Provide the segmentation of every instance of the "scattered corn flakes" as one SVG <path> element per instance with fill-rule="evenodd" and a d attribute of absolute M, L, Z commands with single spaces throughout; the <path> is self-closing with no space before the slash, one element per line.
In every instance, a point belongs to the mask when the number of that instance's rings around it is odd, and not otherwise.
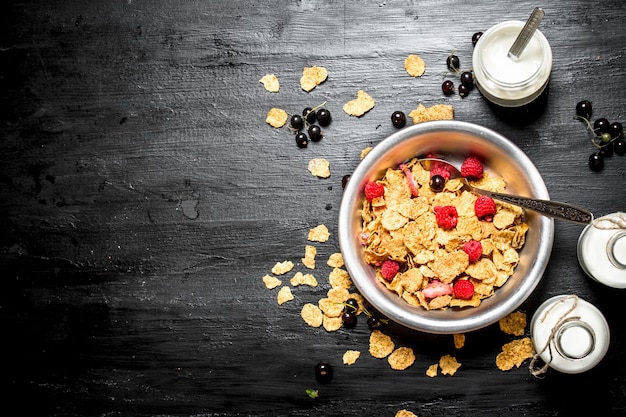
<path fill-rule="evenodd" d="M 531 338 L 527 337 L 520 339 L 514 340 L 503 345 L 501 353 L 498 354 L 496 358 L 496 365 L 500 370 L 505 371 L 512 369 L 514 366 L 518 367 L 522 364 L 524 360 L 532 358 L 535 352 Z"/>
<path fill-rule="evenodd" d="M 327 265 L 334 268 L 340 268 L 344 266 L 344 260 L 341 252 L 337 252 L 330 255 L 328 261 L 327 260 Z"/>
<path fill-rule="evenodd" d="M 277 108 L 273 108 L 268 111 L 265 122 L 275 128 L 279 128 L 285 125 L 287 121 L 288 116 L 287 112 L 281 109 Z"/>
<path fill-rule="evenodd" d="M 307 285 L 313 287 L 317 287 L 318 283 L 314 276 L 311 274 L 304 274 L 299 271 L 291 278 L 290 283 L 292 286 Z"/>
<path fill-rule="evenodd" d="M 327 79 L 328 73 L 326 67 L 314 66 L 312 67 L 305 67 L 303 70 L 303 74 L 300 80 L 300 86 L 304 91 L 309 92 Z"/>
<path fill-rule="evenodd" d="M 447 375 L 454 375 L 458 369 L 461 365 L 456 359 L 456 358 L 449 355 L 445 355 L 440 358 L 439 364 L 442 374 Z"/>
<path fill-rule="evenodd" d="M 414 353 L 412 349 L 407 347 L 401 347 L 396 349 L 389 355 L 387 359 L 389 364 L 393 370 L 404 370 L 413 365 L 415 361 L 415 357 Z"/>
<path fill-rule="evenodd" d="M 281 305 L 285 303 L 294 299 L 294 297 L 292 293 L 290 288 L 287 286 L 283 286 L 279 291 L 277 297 L 278 304 Z"/>
<path fill-rule="evenodd" d="M 526 314 L 520 311 L 517 311 L 510 314 L 499 320 L 499 327 L 503 332 L 511 335 L 520 336 L 524 335 L 525 330 L 527 322 L 526 318 Z"/>
<path fill-rule="evenodd" d="M 404 67 L 408 74 L 413 77 L 419 77 L 424 74 L 426 67 L 425 63 L 422 58 L 415 54 L 411 54 L 407 56 L 404 62 Z"/>
<path fill-rule="evenodd" d="M 352 350 L 348 350 L 343 354 L 343 358 L 342 359 L 344 364 L 347 365 L 351 365 L 355 363 L 360 356 L 361 352 L 360 351 Z"/>
<path fill-rule="evenodd" d="M 360 159 L 362 160 L 373 148 L 374 147 L 367 147 L 363 149 L 360 154 Z"/>
<path fill-rule="evenodd" d="M 324 314 L 325 316 L 332 317 L 340 317 L 343 311 L 344 307 L 342 303 L 329 298 L 323 298 L 318 301 L 318 305 L 320 309 Z"/>
<path fill-rule="evenodd" d="M 426 375 L 432 378 L 437 376 L 438 372 L 438 364 L 436 363 L 429 366 L 426 371 Z"/>
<path fill-rule="evenodd" d="M 332 287 L 339 287 L 349 289 L 352 285 L 352 281 L 349 274 L 346 270 L 339 268 L 334 268 L 329 275 L 329 282 Z"/>
<path fill-rule="evenodd" d="M 323 224 L 321 224 L 309 230 L 308 236 L 308 240 L 310 241 L 325 242 L 329 239 L 330 235 L 328 228 Z"/>
<path fill-rule="evenodd" d="M 266 274 L 262 279 L 265 285 L 268 289 L 273 289 L 281 285 L 282 285 L 282 281 L 279 279 L 275 277 L 268 274 Z"/>
<path fill-rule="evenodd" d="M 357 90 L 357 98 L 348 102 L 344 104 L 343 109 L 346 114 L 353 116 L 360 117 L 372 109 L 375 105 L 375 100 L 364 91 L 362 90 Z"/>
<path fill-rule="evenodd" d="M 318 328 L 322 325 L 323 319 L 323 314 L 319 307 L 315 305 L 310 303 L 306 303 L 302 308 L 301 312 L 301 316 L 305 323 L 312 327 Z"/>
<path fill-rule="evenodd" d="M 338 303 L 344 303 L 351 295 L 348 289 L 347 288 L 337 287 L 333 287 L 327 291 L 327 298 L 328 298 Z"/>
<path fill-rule="evenodd" d="M 321 158 L 313 158 L 308 163 L 308 169 L 312 175 L 322 178 L 327 178 L 331 175 L 330 170 L 330 164 L 328 160 Z"/>
<path fill-rule="evenodd" d="M 315 269 L 315 258 L 317 254 L 317 250 L 314 246 L 310 245 L 306 245 L 305 248 L 305 255 L 301 260 L 303 264 L 304 265 L 308 268 L 311 269 Z"/>
<path fill-rule="evenodd" d="M 464 347 L 465 343 L 465 335 L 463 334 L 454 334 L 453 337 L 454 341 L 454 345 L 456 349 L 460 349 Z"/>
<path fill-rule="evenodd" d="M 326 331 L 330 332 L 337 331 L 343 325 L 341 317 L 330 317 L 326 315 L 324 315 L 323 320 L 323 327 L 324 327 Z"/>
<path fill-rule="evenodd" d="M 277 262 L 271 270 L 272 273 L 276 275 L 282 275 L 290 271 L 294 268 L 294 266 L 293 262 L 292 262 L 288 260 L 281 262 Z"/>
<path fill-rule="evenodd" d="M 427 121 L 438 120 L 454 120 L 454 108 L 452 105 L 438 104 L 427 108 L 421 104 L 419 104 L 418 107 L 410 112 L 408 116 L 412 118 L 414 124 L 416 124 Z"/>
<path fill-rule="evenodd" d="M 418 417 L 417 415 L 412 412 L 405 409 L 403 409 L 396 412 L 395 417 Z"/>
<path fill-rule="evenodd" d="M 381 359 L 386 357 L 392 353 L 395 347 L 395 345 L 390 337 L 386 335 L 379 330 L 373 330 L 370 335 L 369 342 L 369 352 L 373 357 Z"/>
<path fill-rule="evenodd" d="M 270 92 L 278 92 L 280 88 L 280 85 L 277 77 L 273 74 L 267 74 L 258 81 L 263 84 L 265 89 Z"/>

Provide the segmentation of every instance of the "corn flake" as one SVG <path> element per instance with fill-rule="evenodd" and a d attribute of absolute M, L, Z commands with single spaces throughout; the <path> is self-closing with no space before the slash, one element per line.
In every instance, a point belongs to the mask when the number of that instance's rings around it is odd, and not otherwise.
<path fill-rule="evenodd" d="M 309 92 L 327 79 L 328 73 L 326 67 L 315 66 L 310 67 L 305 67 L 300 81 L 300 86 L 304 91 Z"/>
<path fill-rule="evenodd" d="M 267 74 L 258 81 L 263 84 L 266 90 L 270 92 L 278 92 L 280 88 L 280 85 L 277 77 L 273 74 Z"/>
<path fill-rule="evenodd" d="M 332 287 L 339 287 L 349 289 L 352 285 L 352 281 L 347 271 L 340 268 L 334 268 L 329 275 L 329 282 Z"/>
<path fill-rule="evenodd" d="M 379 359 L 384 358 L 391 354 L 394 350 L 395 346 L 390 336 L 386 335 L 379 330 L 373 330 L 370 335 L 369 342 L 369 351 L 372 356 Z"/>
<path fill-rule="evenodd" d="M 330 255 L 327 262 L 327 265 L 334 268 L 340 268 L 344 266 L 344 260 L 341 252 L 337 252 Z"/>
<path fill-rule="evenodd" d="M 314 276 L 311 274 L 304 274 L 298 271 L 290 280 L 290 284 L 295 287 L 301 285 L 307 285 L 313 287 L 317 287 L 318 283 Z"/>
<path fill-rule="evenodd" d="M 266 288 L 271 289 L 273 289 L 281 285 L 282 285 L 282 281 L 279 279 L 275 277 L 268 274 L 266 274 L 262 279 Z"/>
<path fill-rule="evenodd" d="M 407 56 L 404 62 L 404 67 L 408 74 L 413 77 L 419 77 L 424 74 L 426 67 L 425 63 L 422 58 L 415 54 L 411 54 Z"/>
<path fill-rule="evenodd" d="M 456 358 L 449 355 L 445 355 L 440 358 L 439 364 L 442 374 L 447 375 L 454 375 L 458 369 L 461 365 L 456 359 Z"/>
<path fill-rule="evenodd" d="M 357 92 L 357 98 L 348 102 L 344 104 L 343 109 L 346 114 L 353 116 L 360 117 L 372 109 L 375 105 L 375 100 L 364 91 L 359 89 Z"/>
<path fill-rule="evenodd" d="M 287 121 L 288 116 L 287 112 L 281 109 L 277 108 L 273 108 L 268 111 L 265 122 L 271 126 L 275 128 L 279 128 L 285 125 Z"/>
<path fill-rule="evenodd" d="M 498 354 L 496 358 L 496 365 L 500 370 L 505 371 L 512 369 L 514 366 L 518 367 L 527 359 L 532 358 L 535 352 L 531 338 L 528 337 L 520 339 L 514 340 L 502 346 L 502 352 Z"/>
<path fill-rule="evenodd" d="M 499 327 L 503 332 L 511 335 L 520 336 L 524 335 L 525 330 L 527 322 L 526 318 L 526 314 L 520 311 L 515 311 L 517 312 L 513 312 L 499 320 Z"/>
<path fill-rule="evenodd" d="M 272 269 L 271 272 L 276 275 L 282 275 L 290 271 L 294 268 L 294 263 L 288 260 L 287 261 L 281 262 L 276 263 Z"/>
<path fill-rule="evenodd" d="M 426 375 L 432 378 L 437 376 L 438 372 L 438 364 L 436 363 L 429 366 L 426 371 Z"/>
<path fill-rule="evenodd" d="M 308 236 L 308 240 L 310 241 L 325 242 L 329 239 L 330 235 L 328 228 L 323 224 L 321 224 L 309 230 Z"/>
<path fill-rule="evenodd" d="M 389 364 L 393 370 L 404 370 L 411 366 L 415 361 L 415 357 L 414 353 L 412 349 L 407 347 L 401 347 L 396 349 L 389 355 L 387 359 Z"/>
<path fill-rule="evenodd" d="M 330 164 L 328 160 L 321 158 L 314 158 L 309 161 L 307 168 L 311 174 L 320 178 L 327 178 L 331 175 L 330 170 Z"/>
<path fill-rule="evenodd" d="M 285 303 L 294 299 L 294 297 L 292 293 L 290 288 L 287 286 L 283 286 L 279 291 L 277 297 L 277 301 L 279 305 L 281 305 Z"/>
<path fill-rule="evenodd" d="M 301 312 L 301 316 L 305 323 L 312 327 L 318 328 L 322 325 L 323 319 L 323 314 L 319 307 L 310 303 L 306 303 L 302 308 Z"/>
<path fill-rule="evenodd" d="M 323 326 L 326 331 L 331 332 L 336 331 L 341 328 L 342 324 L 343 324 L 342 321 L 341 317 L 330 317 L 326 315 L 324 315 L 323 320 Z"/>
<path fill-rule="evenodd" d="M 301 260 L 303 264 L 304 265 L 308 268 L 311 269 L 315 269 L 315 258 L 317 254 L 317 250 L 314 246 L 310 245 L 306 245 L 305 248 L 305 255 Z"/>
<path fill-rule="evenodd" d="M 412 118 L 414 124 L 416 124 L 427 121 L 438 120 L 454 120 L 454 107 L 451 105 L 440 104 L 434 105 L 428 108 L 421 104 L 419 104 L 418 107 L 410 112 L 408 116 Z"/>
<path fill-rule="evenodd" d="M 367 147 L 363 149 L 360 154 L 360 159 L 362 159 L 374 148 L 370 147 Z"/>
<path fill-rule="evenodd" d="M 355 363 L 360 356 L 361 352 L 359 351 L 353 350 L 349 350 L 344 353 L 342 358 L 343 362 L 343 364 L 347 365 L 351 365 Z"/>
<path fill-rule="evenodd" d="M 465 335 L 463 334 L 455 334 L 453 335 L 454 345 L 456 349 L 460 349 L 464 347 L 465 343 Z"/>

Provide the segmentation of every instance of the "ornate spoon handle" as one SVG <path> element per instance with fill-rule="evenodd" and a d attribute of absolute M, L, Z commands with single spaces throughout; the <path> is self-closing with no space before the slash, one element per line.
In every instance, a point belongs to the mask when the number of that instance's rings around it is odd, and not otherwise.
<path fill-rule="evenodd" d="M 555 201 L 536 199 L 512 195 L 497 193 L 474 188 L 472 189 L 479 194 L 487 195 L 495 199 L 536 211 L 551 217 L 570 221 L 578 223 L 589 224 L 593 219 L 593 214 L 588 211 L 568 204 Z"/>

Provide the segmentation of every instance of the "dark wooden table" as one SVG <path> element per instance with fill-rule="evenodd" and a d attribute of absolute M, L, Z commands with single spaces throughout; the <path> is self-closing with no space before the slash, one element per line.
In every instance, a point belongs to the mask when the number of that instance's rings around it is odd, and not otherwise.
<path fill-rule="evenodd" d="M 321 299 L 328 289 L 328 255 L 338 251 L 337 224 L 343 177 L 356 168 L 362 148 L 373 146 L 394 131 L 389 118 L 394 109 L 408 112 L 419 104 L 453 103 L 457 120 L 475 122 L 504 134 L 526 152 L 543 176 L 552 198 L 585 207 L 599 215 L 626 209 L 625 158 L 612 155 L 601 173 L 590 172 L 586 161 L 594 149 L 584 124 L 573 119 L 575 104 L 584 98 L 594 102 L 594 116 L 626 123 L 624 93 L 626 82 L 626 9 L 622 1 L 552 1 L 540 26 L 554 49 L 554 70 L 544 111 L 521 124 L 496 114 L 475 89 L 466 99 L 441 93 L 446 56 L 455 50 L 463 67 L 471 66 L 471 35 L 505 19 L 525 20 L 536 2 L 399 1 L 120 1 L 3 1 L 0 30 L 0 185 L 1 257 L 0 317 L 3 331 L 2 406 L 29 416 L 201 415 L 206 416 L 392 416 L 403 407 L 421 416 L 566 415 L 592 409 L 597 416 L 626 413 L 626 342 L 623 331 L 624 292 L 604 287 L 587 278 L 577 262 L 576 243 L 583 226 L 558 221 L 552 257 L 539 288 L 521 308 L 531 317 L 539 303 L 556 294 L 576 294 L 601 308 L 611 327 L 611 344 L 603 363 L 583 375 L 566 375 L 551 371 L 541 380 L 530 375 L 526 364 L 505 373 L 494 366 L 502 345 L 513 339 L 494 326 L 468 334 L 464 349 L 455 350 L 450 337 L 419 334 L 391 325 L 386 330 L 398 345 L 413 347 L 418 359 L 407 371 L 396 371 L 367 353 L 369 330 L 362 319 L 356 329 L 330 333 L 307 326 L 299 316 L 301 305 Z M 278 306 L 275 291 L 264 288 L 262 278 L 277 261 L 292 260 L 299 271 L 309 228 L 326 223 L 332 238 L 318 244 L 317 288 L 293 288 L 295 300 Z M 266 111 L 275 106 L 293 113 L 325 101 L 334 118 L 321 141 L 299 150 L 287 128 L 275 129 L 265 123 Z M 376 99 L 376 107 L 362 118 L 348 117 L 341 108 L 361 88 Z M 313 64 L 328 68 L 328 80 L 308 94 L 298 87 L 303 68 Z M 426 377 L 426 368 L 448 352 L 463 364 L 455 376 Z M 402 67 L 409 53 L 421 55 L 428 67 L 422 78 L 411 78 Z M 322 359 L 335 365 L 334 381 L 322 386 L 314 379 L 313 366 Z M 312 157 L 330 160 L 331 178 L 319 179 L 306 171 Z M 268 93 L 258 81 L 266 73 L 276 73 L 281 84 L 279 93 Z M 355 366 L 342 366 L 340 357 L 347 348 L 363 351 Z M 306 388 L 319 389 L 319 399 L 305 395 Z"/>

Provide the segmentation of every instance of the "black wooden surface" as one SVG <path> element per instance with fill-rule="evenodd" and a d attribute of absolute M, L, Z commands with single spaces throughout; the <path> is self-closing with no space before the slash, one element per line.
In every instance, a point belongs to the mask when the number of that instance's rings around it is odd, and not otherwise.
<path fill-rule="evenodd" d="M 413 346 L 417 362 L 406 371 L 397 371 L 366 353 L 369 330 L 362 319 L 356 329 L 330 333 L 306 326 L 298 315 L 303 302 L 316 302 L 328 289 L 326 257 L 337 250 L 337 218 L 342 191 L 341 180 L 357 166 L 360 151 L 395 131 L 388 118 L 393 111 L 445 102 L 455 105 L 456 119 L 478 123 L 504 134 L 526 152 L 543 175 L 552 198 L 588 208 L 598 215 L 625 210 L 625 159 L 613 155 L 601 173 L 591 173 L 586 162 L 593 149 L 584 125 L 573 119 L 574 105 L 583 98 L 594 102 L 594 116 L 625 122 L 626 48 L 625 9 L 623 1 L 549 1 L 541 28 L 553 46 L 554 67 L 545 109 L 535 118 L 516 124 L 495 113 L 475 90 L 466 98 L 441 95 L 446 56 L 455 49 L 464 67 L 471 65 L 471 34 L 506 19 L 525 20 L 536 3 L 525 1 L 226 1 L 123 0 L 107 1 L 24 1 L 3 1 L 0 30 L 0 174 L 1 264 L 0 315 L 3 333 L 3 409 L 16 405 L 23 416 L 162 415 L 391 416 L 404 407 L 421 416 L 567 415 L 592 409 L 597 416 L 626 412 L 626 343 L 623 332 L 624 292 L 603 287 L 587 278 L 577 263 L 576 242 L 583 226 L 557 222 L 555 245 L 543 282 L 522 308 L 530 318 L 538 305 L 552 295 L 574 293 L 600 307 L 609 322 L 612 340 L 605 361 L 582 376 L 549 372 L 543 380 L 530 375 L 526 365 L 504 373 L 495 367 L 495 357 L 510 338 L 494 326 L 467 335 L 466 348 L 455 350 L 450 337 L 418 334 L 391 325 L 387 330 L 398 346 Z M 260 280 L 277 261 L 292 260 L 300 271 L 308 229 L 323 223 L 330 227 L 331 240 L 318 245 L 317 288 L 294 288 L 296 299 L 281 306 Z M 322 141 L 298 150 L 288 129 L 272 129 L 263 119 L 272 106 L 294 113 L 325 101 L 335 118 Z M 348 117 L 340 108 L 362 88 L 376 99 L 376 108 L 361 118 Z M 304 66 L 326 66 L 330 78 L 308 94 L 297 84 Z M 463 364 L 455 376 L 426 377 L 425 369 L 448 352 Z M 424 57 L 427 73 L 418 79 L 407 76 L 402 63 L 410 52 Z M 305 166 L 314 156 L 330 160 L 332 176 L 326 180 L 311 176 Z M 336 366 L 332 384 L 319 386 L 311 369 L 321 359 Z M 267 93 L 258 81 L 265 73 L 276 73 L 282 85 L 279 93 Z M 362 350 L 362 357 L 350 368 L 340 363 L 346 349 Z M 304 395 L 307 388 L 320 389 L 316 401 Z"/>

